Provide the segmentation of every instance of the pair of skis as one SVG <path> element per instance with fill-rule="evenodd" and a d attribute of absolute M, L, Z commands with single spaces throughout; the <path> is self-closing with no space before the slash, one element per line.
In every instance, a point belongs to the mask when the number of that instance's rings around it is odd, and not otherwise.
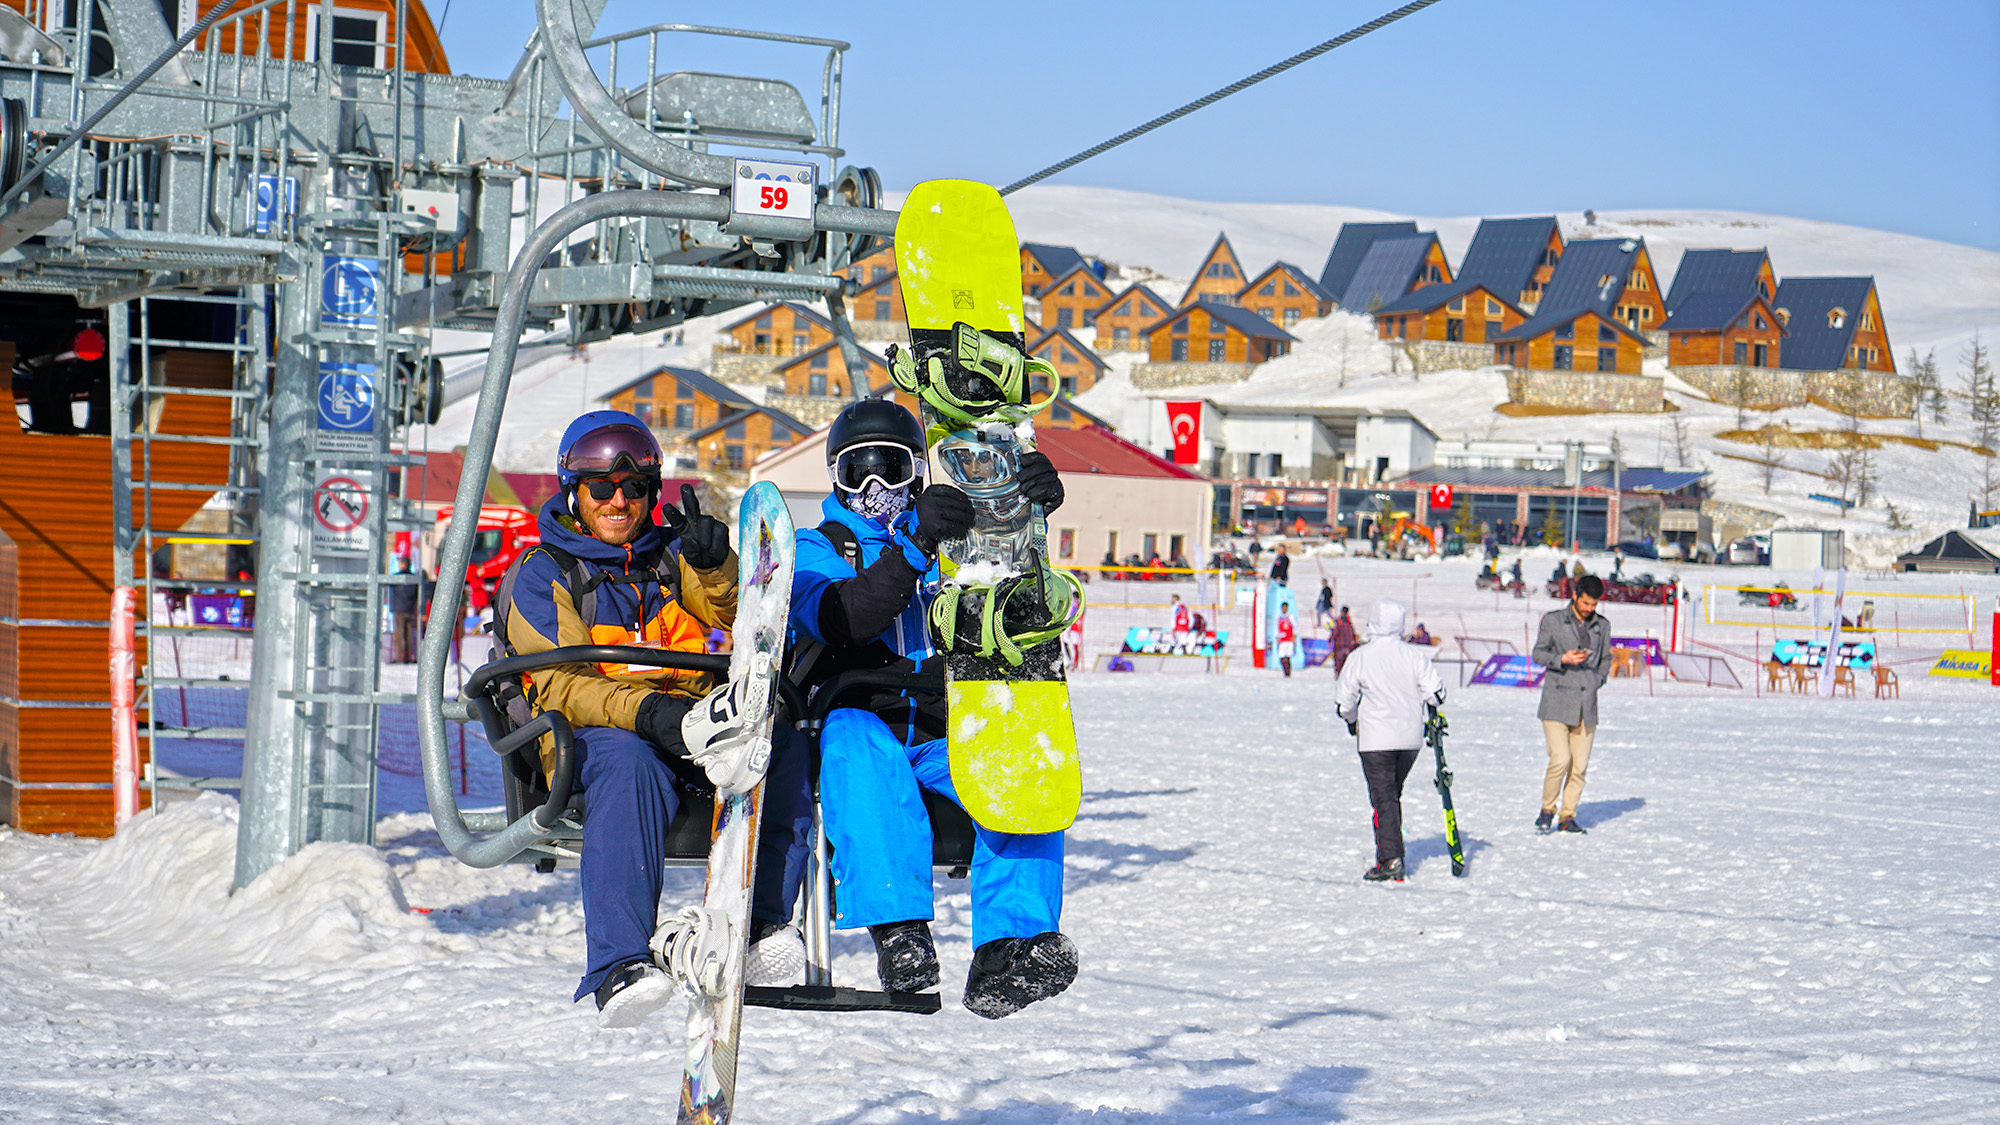
<path fill-rule="evenodd" d="M 1448 729 L 1448 721 L 1435 704 L 1427 704 L 1427 716 L 1425 726 L 1425 742 L 1434 751 L 1436 767 L 1434 784 L 1441 797 L 1446 831 L 1446 842 L 1452 865 L 1452 875 L 1460 877 L 1466 875 L 1466 859 L 1456 819 L 1451 792 L 1452 775 L 1446 763 L 1443 750 L 1443 742 Z"/>

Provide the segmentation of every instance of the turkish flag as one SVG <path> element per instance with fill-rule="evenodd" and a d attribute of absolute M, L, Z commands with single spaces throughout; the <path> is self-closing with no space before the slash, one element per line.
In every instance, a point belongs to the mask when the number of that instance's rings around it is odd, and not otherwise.
<path fill-rule="evenodd" d="M 1430 507 L 1434 509 L 1447 509 L 1452 506 L 1453 498 L 1453 489 L 1451 485 L 1441 483 L 1433 485 L 1430 491 Z"/>
<path fill-rule="evenodd" d="M 1198 447 L 1200 432 L 1202 400 L 1177 402 L 1171 401 L 1164 403 L 1174 444 L 1174 463 L 1182 465 L 1196 465 L 1200 460 Z"/>

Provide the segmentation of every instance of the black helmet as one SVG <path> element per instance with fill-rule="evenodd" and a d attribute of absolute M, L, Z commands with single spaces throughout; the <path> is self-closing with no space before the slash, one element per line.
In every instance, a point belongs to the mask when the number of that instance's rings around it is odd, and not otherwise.
<path fill-rule="evenodd" d="M 844 408 L 830 426 L 826 444 L 827 463 L 832 464 L 842 450 L 866 442 L 892 442 L 905 446 L 921 458 L 926 448 L 923 426 L 912 413 L 891 399 L 863 399 Z"/>

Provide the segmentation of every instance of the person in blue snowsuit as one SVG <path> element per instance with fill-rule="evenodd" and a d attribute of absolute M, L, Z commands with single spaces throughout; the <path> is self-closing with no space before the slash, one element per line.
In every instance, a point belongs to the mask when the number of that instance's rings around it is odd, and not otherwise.
<path fill-rule="evenodd" d="M 927 613 L 941 581 L 936 561 L 940 543 L 966 534 L 975 515 L 967 494 L 947 484 L 924 485 L 926 443 L 919 420 L 893 401 L 867 400 L 848 406 L 829 428 L 827 448 L 833 492 L 822 504 L 825 523 L 798 532 L 792 610 L 795 643 L 803 644 L 809 685 L 851 668 L 939 672 L 943 663 L 928 634 Z M 932 934 L 932 834 L 921 790 L 935 791 L 960 804 L 949 773 L 942 697 L 886 692 L 831 711 L 821 733 L 820 795 L 825 833 L 832 847 L 837 929 L 868 928 L 875 943 L 881 984 L 888 991 L 919 991 L 936 986 L 941 978 Z M 987 1018 L 1001 1018 L 1066 989 L 1076 976 L 1077 948 L 1061 931 L 1063 834 L 1014 835 L 977 828 L 970 873 L 974 948 L 963 999 L 967 1008 Z M 1063 502 L 1062 485 L 1046 455 L 1024 455 L 1015 477 L 1024 495 L 1048 512 Z"/>
<path fill-rule="evenodd" d="M 574 728 L 575 788 L 587 802 L 580 876 L 587 962 L 574 999 L 595 995 L 602 1027 L 633 1027 L 671 998 L 676 989 L 661 968 L 689 964 L 728 935 L 687 909 L 660 925 L 656 914 L 664 882 L 662 856 L 669 824 L 685 808 L 706 817 L 709 789 L 746 790 L 762 775 L 767 781 L 753 901 L 749 984 L 781 983 L 804 966 L 803 943 L 789 922 L 804 870 L 812 821 L 808 756 L 789 747 L 774 749 L 767 763 L 755 760 L 756 740 L 727 729 L 741 693 L 705 674 L 626 664 L 561 665 L 530 674 L 533 708 L 561 711 Z M 506 584 L 505 641 L 512 652 L 529 655 L 562 646 L 631 644 L 701 653 L 712 628 L 728 629 L 735 621 L 738 565 L 723 523 L 701 512 L 692 488 L 684 485 L 681 506 L 659 505 L 667 530 L 652 518 L 661 488 L 661 449 L 650 431 L 636 415 L 600 410 L 579 417 L 566 431 L 558 456 L 559 491 L 539 512 L 540 545 L 521 557 Z M 544 740 L 542 768 L 551 769 L 554 743 Z"/>

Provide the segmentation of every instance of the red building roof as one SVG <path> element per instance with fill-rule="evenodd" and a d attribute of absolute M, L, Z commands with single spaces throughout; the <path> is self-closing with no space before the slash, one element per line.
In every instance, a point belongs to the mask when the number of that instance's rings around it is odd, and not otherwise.
<path fill-rule="evenodd" d="M 1099 426 L 1089 426 L 1077 429 L 1046 429 L 1037 431 L 1036 445 L 1061 473 L 1094 473 L 1117 476 L 1201 480 L 1206 479 L 1121 438 L 1110 430 Z"/>

